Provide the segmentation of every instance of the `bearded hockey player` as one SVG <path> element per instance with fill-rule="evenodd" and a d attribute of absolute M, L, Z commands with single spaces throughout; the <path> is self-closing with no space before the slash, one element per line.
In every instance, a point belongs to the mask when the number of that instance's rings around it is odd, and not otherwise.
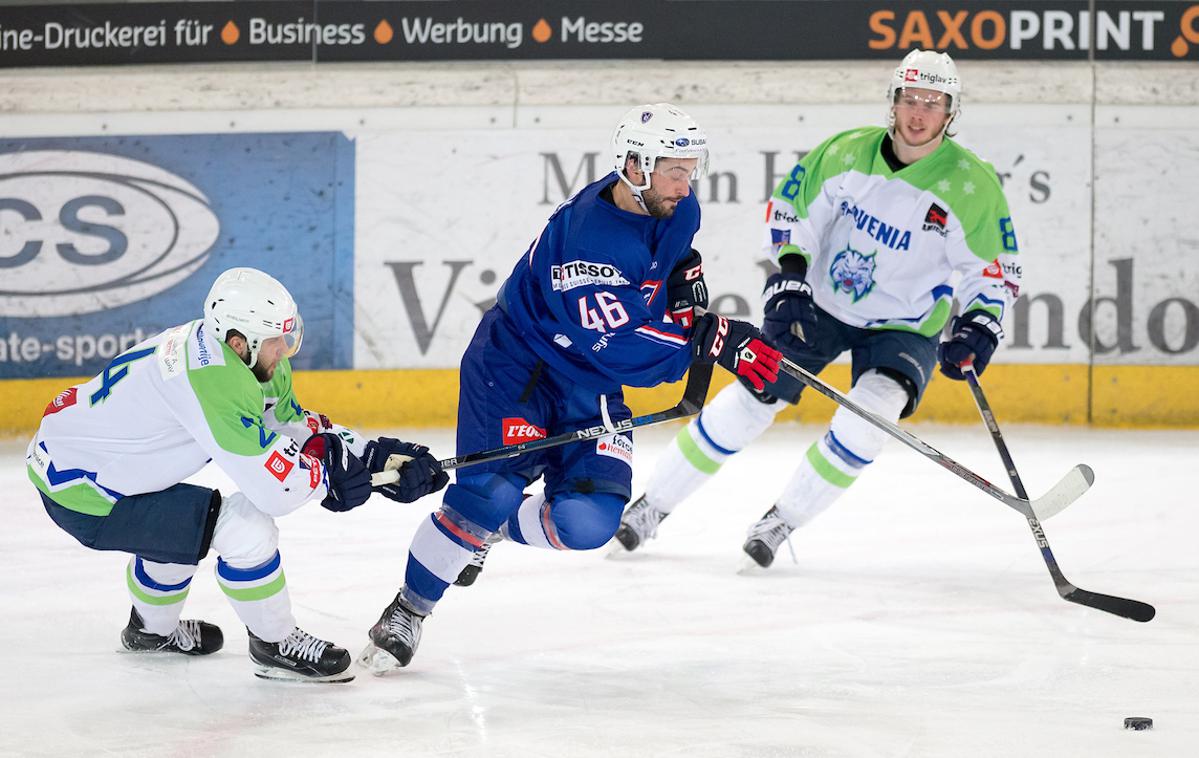
<path fill-rule="evenodd" d="M 804 157 L 777 187 L 766 209 L 765 249 L 781 270 L 768 277 L 764 293 L 764 335 L 800 366 L 816 374 L 847 350 L 852 358 L 852 401 L 892 421 L 914 414 L 938 360 L 941 373 L 956 381 L 964 379 L 960 367 L 969 357 L 981 375 L 1002 337 L 1001 320 L 1018 294 L 1021 273 L 1016 238 L 1006 199 L 993 167 L 950 138 L 948 131 L 961 110 L 961 85 L 955 65 L 947 54 L 914 50 L 895 69 L 887 90 L 889 126 L 857 128 L 830 138 Z M 771 394 L 735 383 L 721 392 L 675 440 L 657 466 L 644 495 L 628 508 L 615 538 L 624 549 L 633 550 L 655 535 L 661 520 L 767 428 L 784 405 Z M 768 567 L 787 536 L 830 506 L 872 462 L 886 439 L 885 432 L 839 407 L 825 436 L 809 447 L 775 505 L 750 527 L 743 549 L 759 566 Z M 960 309 L 947 340 L 938 343 L 956 297 Z"/>
<path fill-rule="evenodd" d="M 691 247 L 701 219 L 690 182 L 707 171 L 707 138 L 694 120 L 673 106 L 661 103 L 633 108 L 620 122 L 613 136 L 613 172 L 582 189 L 556 210 L 500 289 L 496 306 L 485 314 L 462 360 L 457 440 L 459 455 L 603 424 L 608 428 L 632 415 L 623 401 L 622 385 L 647 387 L 680 379 L 694 360 L 716 362 L 761 390 L 777 380 L 778 352 L 762 341 L 755 326 L 694 311 L 706 304 L 700 257 Z M 424 622 L 451 582 L 467 583 L 474 578 L 461 572 L 497 538 L 555 550 L 592 550 L 610 541 L 631 493 L 632 435 L 623 433 L 463 469 L 444 495 L 442 507 L 419 527 L 411 545 L 404 584 L 371 632 L 361 662 L 378 674 L 409 663 L 419 644 Z M 544 476 L 544 491 L 526 497 L 525 487 Z"/>
<path fill-rule="evenodd" d="M 294 301 L 282 284 L 259 270 L 235 267 L 219 275 L 204 303 L 204 317 L 167 330 L 118 355 L 96 378 L 60 393 L 48 406 L 27 452 L 28 473 L 54 522 L 88 548 L 132 553 L 125 575 L 133 607 L 120 641 L 130 651 L 208 655 L 222 648 L 224 635 L 213 623 L 179 619 L 197 564 L 212 550 L 217 553 L 216 579 L 248 631 L 250 657 L 259 677 L 313 681 L 352 680 L 348 652 L 297 627 L 279 554 L 276 520 L 312 500 L 333 511 L 347 511 L 365 502 L 371 493 L 370 472 L 382 470 L 391 454 L 412 458 L 401 469 L 400 481 L 379 490 L 391 498 L 408 503 L 445 485 L 448 478 L 424 447 L 386 438 L 364 444 L 355 433 L 301 407 L 294 396 L 289 358 L 300 349 L 304 325 Z M 180 482 L 212 460 L 241 490 L 230 494 Z"/>

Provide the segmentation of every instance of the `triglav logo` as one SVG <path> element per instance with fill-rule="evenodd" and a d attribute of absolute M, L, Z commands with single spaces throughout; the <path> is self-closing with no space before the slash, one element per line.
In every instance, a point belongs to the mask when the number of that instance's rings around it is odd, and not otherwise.
<path fill-rule="evenodd" d="M 0 154 L 0 316 L 63 316 L 96 312 L 148 298 L 184 280 L 205 262 L 221 228 L 207 198 L 189 182 L 156 166 L 128 158 L 98 153 L 62 150 Z"/>

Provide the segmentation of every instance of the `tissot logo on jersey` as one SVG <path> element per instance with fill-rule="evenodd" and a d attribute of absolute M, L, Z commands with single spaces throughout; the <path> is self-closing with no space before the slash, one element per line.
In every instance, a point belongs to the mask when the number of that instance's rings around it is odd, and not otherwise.
<path fill-rule="evenodd" d="M 611 264 L 579 260 L 551 266 L 550 270 L 552 290 L 557 291 L 567 291 L 576 287 L 597 285 L 602 286 L 622 286 L 630 283 L 623 275 L 620 270 Z"/>
<path fill-rule="evenodd" d="M 546 430 L 530 423 L 525 418 L 502 418 L 502 439 L 504 445 L 518 444 L 546 438 Z"/>
<path fill-rule="evenodd" d="M 843 201 L 840 206 L 840 210 L 843 216 L 851 216 L 857 229 L 864 232 L 877 241 L 894 250 L 909 250 L 911 242 L 911 232 L 887 224 L 863 209 Z"/>

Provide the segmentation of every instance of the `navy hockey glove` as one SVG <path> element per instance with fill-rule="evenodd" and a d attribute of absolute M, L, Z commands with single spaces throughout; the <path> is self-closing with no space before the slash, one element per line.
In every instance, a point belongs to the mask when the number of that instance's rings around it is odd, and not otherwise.
<path fill-rule="evenodd" d="M 763 335 L 788 353 L 795 353 L 813 345 L 815 335 L 817 316 L 811 288 L 806 282 L 803 274 L 784 271 L 771 274 L 768 278 L 762 294 L 764 307 Z"/>
<path fill-rule="evenodd" d="M 371 495 L 370 473 L 360 459 L 351 453 L 342 440 L 337 434 L 327 432 L 311 436 L 304 445 L 302 452 L 320 460 L 325 467 L 327 477 L 328 493 L 320 504 L 331 511 L 347 511 L 364 503 Z"/>
<path fill-rule="evenodd" d="M 781 353 L 762 339 L 760 331 L 748 322 L 730 320 L 712 313 L 705 313 L 696 320 L 692 335 L 692 352 L 696 360 L 706 363 L 714 362 L 747 382 L 759 392 L 779 379 L 778 369 Z"/>
<path fill-rule="evenodd" d="M 701 255 L 692 248 L 689 255 L 685 257 L 677 264 L 667 280 L 668 312 L 673 323 L 689 330 L 694 324 L 697 308 L 702 313 L 708 307 L 708 293 L 703 276 Z"/>
<path fill-rule="evenodd" d="M 938 355 L 941 373 L 954 380 L 965 380 L 960 366 L 972 356 L 975 374 L 982 375 L 1004 333 L 997 319 L 989 313 L 979 310 L 973 310 L 954 318 L 952 328 L 953 336 L 938 346 Z"/>
<path fill-rule="evenodd" d="M 399 463 L 398 471 L 399 477 L 397 482 L 380 486 L 376 489 L 386 497 L 399 502 L 410 503 L 441 489 L 449 482 L 449 475 L 440 468 L 438 460 L 430 454 L 426 446 L 405 442 L 392 438 L 382 437 L 375 441 L 369 441 L 365 447 L 364 461 L 371 474 L 387 470 L 389 459 L 395 456 L 396 460 L 392 461 L 392 469 Z"/>

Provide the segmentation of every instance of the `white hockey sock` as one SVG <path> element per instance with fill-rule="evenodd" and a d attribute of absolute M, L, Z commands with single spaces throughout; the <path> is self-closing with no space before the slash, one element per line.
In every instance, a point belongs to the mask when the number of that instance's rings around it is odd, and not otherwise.
<path fill-rule="evenodd" d="M 675 436 L 658 462 L 647 485 L 645 495 L 649 503 L 660 512 L 668 513 L 705 483 L 727 459 L 761 435 L 772 424 L 776 414 L 788 405 L 781 402 L 766 404 L 759 401 L 737 381 L 721 391 L 703 411 Z"/>
<path fill-rule="evenodd" d="M 272 518 L 254 507 L 242 493 L 235 493 L 223 499 L 211 546 L 220 555 L 216 568 L 217 581 L 241 620 L 250 631 L 265 642 L 279 642 L 286 638 L 296 626 L 280 555 L 277 549 L 278 531 Z"/>
<path fill-rule="evenodd" d="M 558 537 L 555 525 L 549 517 L 544 492 L 539 492 L 525 498 L 517 512 L 517 521 L 522 539 L 525 544 L 536 547 L 560 550 L 566 549 Z M 505 521 L 502 531 L 506 538 L 512 538 Z"/>
<path fill-rule="evenodd" d="M 135 556 L 130 559 L 127 569 L 127 585 L 132 597 L 133 605 L 143 620 L 143 629 L 150 633 L 165 636 L 171 634 L 177 626 L 197 565 L 154 563 Z"/>
<path fill-rule="evenodd" d="M 446 505 L 419 523 L 411 543 L 409 553 L 412 558 L 445 585 L 440 587 L 441 592 L 456 580 L 460 573 L 469 563 L 476 549 L 483 544 L 486 531 L 483 527 L 473 524 Z M 441 598 L 440 592 L 434 597 L 425 599 L 435 602 Z M 431 610 L 431 606 L 423 610 Z M 448 535 L 453 534 L 457 539 Z"/>
<path fill-rule="evenodd" d="M 221 559 L 217 562 L 216 572 L 218 583 L 243 624 L 258 637 L 267 642 L 279 642 L 286 638 L 297 625 L 291 610 L 291 606 L 280 554 L 276 551 L 271 559 L 256 566 L 238 568 Z"/>
<path fill-rule="evenodd" d="M 866 465 L 872 462 L 886 441 L 887 433 L 840 406 L 835 414 L 827 434 L 811 446 L 777 502 L 780 515 L 794 528 L 801 527 L 825 510 L 855 481 Z M 848 394 L 856 403 L 891 421 L 897 421 L 908 400 L 907 391 L 891 378 L 872 370 L 863 374 Z"/>

